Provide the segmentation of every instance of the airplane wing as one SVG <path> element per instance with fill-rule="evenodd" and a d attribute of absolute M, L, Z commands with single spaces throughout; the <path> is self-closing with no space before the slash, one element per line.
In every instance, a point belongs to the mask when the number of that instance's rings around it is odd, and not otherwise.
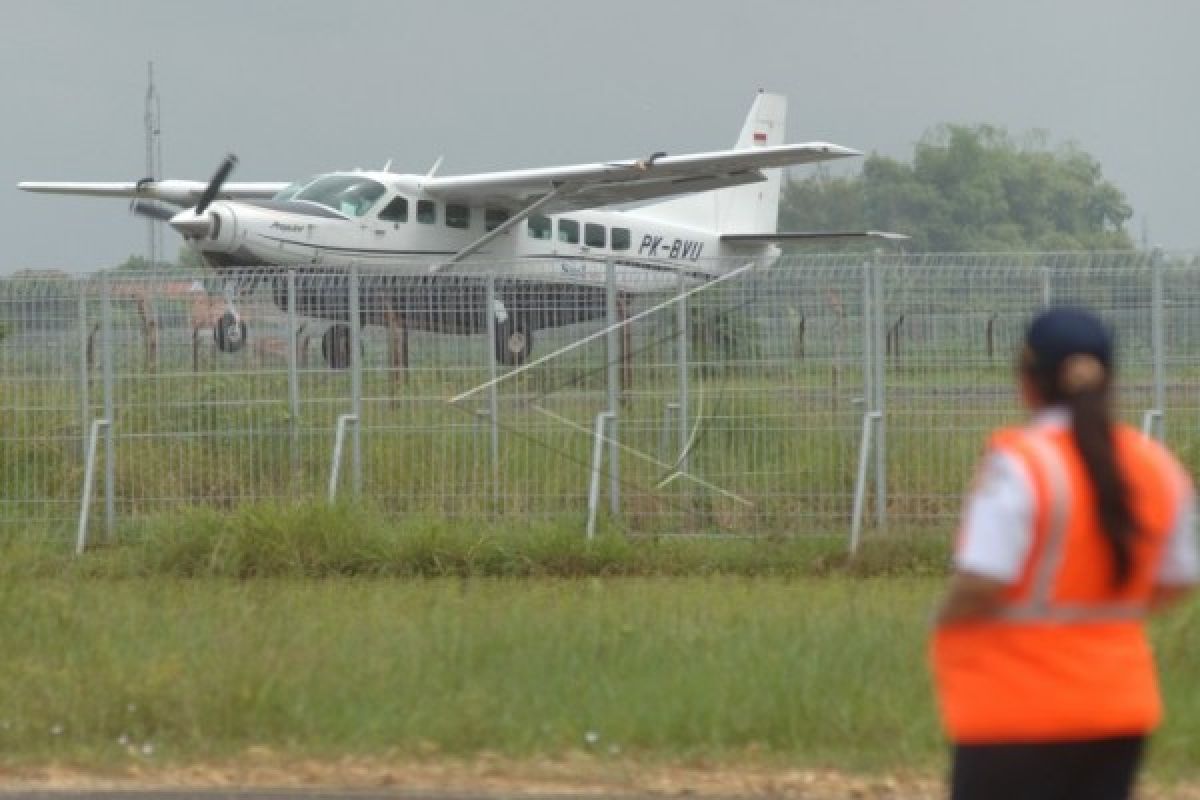
<path fill-rule="evenodd" d="M 505 208 L 517 212 L 551 193 L 556 194 L 538 209 L 542 214 L 636 202 L 756 182 L 766 179 L 761 170 L 823 161 L 862 154 L 855 150 L 826 142 L 812 142 L 673 156 L 656 154 L 648 159 L 431 178 L 423 181 L 422 188 L 432 195 L 449 202 Z"/>
<path fill-rule="evenodd" d="M 180 206 L 191 206 L 197 201 L 207 185 L 205 181 L 175 180 L 148 181 L 134 182 L 22 182 L 17 185 L 19 189 L 29 192 L 99 197 L 141 198 L 158 200 Z M 285 182 L 227 182 L 222 185 L 218 196 L 223 199 L 268 199 L 289 185 Z"/>

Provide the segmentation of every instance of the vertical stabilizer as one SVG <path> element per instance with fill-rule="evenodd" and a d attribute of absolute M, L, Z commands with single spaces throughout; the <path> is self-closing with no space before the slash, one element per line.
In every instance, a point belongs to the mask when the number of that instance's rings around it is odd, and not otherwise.
<path fill-rule="evenodd" d="M 766 233 L 776 232 L 783 169 L 763 170 L 766 177 L 765 181 L 730 188 L 718 191 L 718 230 L 722 232 Z M 750 111 L 734 149 L 746 149 L 784 144 L 786 116 L 786 98 L 781 95 L 759 92 Z"/>
<path fill-rule="evenodd" d="M 776 233 L 782 174 L 782 169 L 762 170 L 766 176 L 765 181 L 682 197 L 638 209 L 639 214 L 674 223 L 722 233 Z M 760 91 L 756 96 L 733 149 L 747 149 L 785 144 L 786 100 L 784 96 Z"/>

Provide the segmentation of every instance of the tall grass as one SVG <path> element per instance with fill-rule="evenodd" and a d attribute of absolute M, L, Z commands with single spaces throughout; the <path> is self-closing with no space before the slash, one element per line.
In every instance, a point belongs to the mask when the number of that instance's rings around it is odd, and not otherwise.
<path fill-rule="evenodd" d="M 1 591 L 0 622 L 7 634 L 0 680 L 11 689 L 0 702 L 0 759 L 12 763 L 51 759 L 98 765 L 144 757 L 142 747 L 149 744 L 155 760 L 179 761 L 229 756 L 257 744 L 300 756 L 400 752 L 555 754 L 593 746 L 604 752 L 681 757 L 730 757 L 748 748 L 808 762 L 860 768 L 929 762 L 939 751 L 920 660 L 923 621 L 932 586 L 919 582 L 749 582 L 728 577 L 686 580 L 329 582 L 266 581 L 8 582 Z"/>
<path fill-rule="evenodd" d="M 758 579 L 712 576 L 686 579 L 388 580 L 22 580 L 0 582 L 0 623 L 6 635 L 0 671 L 0 766 L 52 761 L 98 767 L 140 763 L 179 763 L 231 757 L 262 745 L 284 757 L 473 755 L 490 751 L 518 758 L 592 750 L 601 755 L 743 763 L 748 760 L 859 770 L 937 770 L 945 753 L 934 715 L 924 658 L 927 616 L 940 582 L 934 579 Z M 1200 652 L 1200 610 L 1195 605 L 1156 628 L 1171 721 L 1153 742 L 1153 769 L 1159 777 L 1195 776 L 1200 707 L 1191 672 Z"/>
<path fill-rule="evenodd" d="M 593 540 L 584 539 L 581 524 L 556 522 L 408 517 L 398 519 L 362 505 L 250 504 L 228 513 L 201 507 L 170 514 L 147 515 L 120 525 L 113 543 L 97 545 L 82 558 L 75 558 L 67 542 L 48 536 L 15 535 L 0 541 L 0 578 L 79 576 L 117 578 L 140 577 L 220 578 L 365 576 L 370 577 L 653 577 L 719 575 L 795 577 L 833 575 L 940 575 L 948 563 L 948 538 L 898 533 L 867 538 L 855 559 L 848 556 L 845 537 L 630 537 L 604 530 Z"/>

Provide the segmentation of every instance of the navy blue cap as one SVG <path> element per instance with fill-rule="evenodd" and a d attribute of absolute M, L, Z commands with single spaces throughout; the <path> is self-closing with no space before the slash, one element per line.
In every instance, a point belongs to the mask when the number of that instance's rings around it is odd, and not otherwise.
<path fill-rule="evenodd" d="M 1025 343 L 1039 366 L 1055 370 L 1068 357 L 1075 354 L 1086 354 L 1094 356 L 1107 368 L 1112 369 L 1113 336 L 1108 327 L 1094 314 L 1082 308 L 1064 306 L 1050 308 L 1038 314 L 1031 322 L 1026 332 Z"/>

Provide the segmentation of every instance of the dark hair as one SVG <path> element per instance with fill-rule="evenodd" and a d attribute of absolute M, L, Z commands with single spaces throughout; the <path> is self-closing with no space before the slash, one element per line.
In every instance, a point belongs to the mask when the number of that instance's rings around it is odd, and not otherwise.
<path fill-rule="evenodd" d="M 1119 587 L 1127 583 L 1132 574 L 1132 544 L 1138 528 L 1131 505 L 1128 486 L 1116 461 L 1110 409 L 1111 370 L 1093 356 L 1084 354 L 1071 355 L 1057 363 L 1042 364 L 1028 351 L 1022 361 L 1022 369 L 1032 380 L 1045 403 L 1065 405 L 1071 411 L 1073 439 L 1092 483 L 1100 526 L 1111 548 L 1114 584 Z"/>

